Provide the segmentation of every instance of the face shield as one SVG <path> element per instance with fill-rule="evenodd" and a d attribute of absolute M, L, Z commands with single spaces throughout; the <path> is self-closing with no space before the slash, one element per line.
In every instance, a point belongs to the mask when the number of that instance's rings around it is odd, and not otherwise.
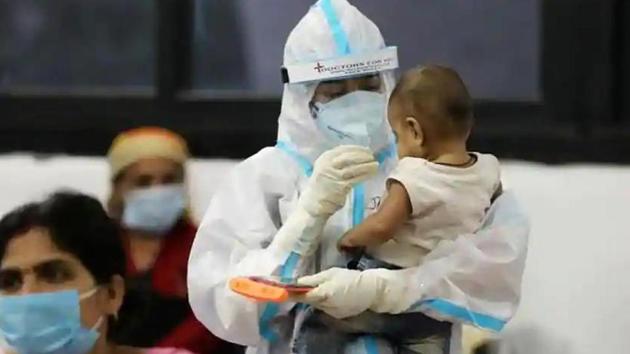
<path fill-rule="evenodd" d="M 301 154 L 313 160 L 323 151 L 339 145 L 359 145 L 368 147 L 376 153 L 385 149 L 391 149 L 393 142 L 389 125 L 386 118 L 386 110 L 388 97 L 394 85 L 394 71 L 398 66 L 397 47 L 386 47 L 379 29 L 355 7 L 344 0 L 319 0 L 294 29 L 287 40 L 284 62 L 281 72 L 284 85 L 282 112 L 279 122 L 278 141 L 288 142 Z"/>
<path fill-rule="evenodd" d="M 372 53 L 357 55 L 348 55 L 338 58 L 310 63 L 303 63 L 287 66 L 282 69 L 283 81 L 287 84 L 316 84 L 316 89 L 313 97 L 309 104 L 310 112 L 317 126 L 328 142 L 337 145 L 358 145 L 376 149 L 387 137 L 381 134 L 386 128 L 386 115 L 387 97 L 384 79 L 382 73 L 391 72 L 398 67 L 397 47 L 389 47 Z"/>
<path fill-rule="evenodd" d="M 398 62 L 397 47 L 388 47 L 371 53 L 355 55 L 346 54 L 338 58 L 305 63 L 301 63 L 284 66 L 281 71 L 283 82 L 292 84 L 299 83 L 308 83 L 347 79 L 390 72 L 398 68 Z"/>

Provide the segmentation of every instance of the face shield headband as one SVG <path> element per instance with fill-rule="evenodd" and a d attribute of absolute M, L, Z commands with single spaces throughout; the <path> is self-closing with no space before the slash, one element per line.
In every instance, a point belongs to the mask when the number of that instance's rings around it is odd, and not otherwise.
<path fill-rule="evenodd" d="M 379 73 L 384 71 L 395 70 L 399 67 L 397 51 L 397 47 L 388 47 L 379 51 L 367 54 L 346 56 L 338 58 L 308 63 L 304 63 L 289 65 L 282 68 L 282 75 L 283 83 L 303 83 L 320 81 L 337 80 Z"/>

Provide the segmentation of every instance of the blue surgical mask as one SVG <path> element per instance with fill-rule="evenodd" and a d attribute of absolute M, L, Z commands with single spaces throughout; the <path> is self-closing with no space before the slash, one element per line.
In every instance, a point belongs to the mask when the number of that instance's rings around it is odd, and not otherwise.
<path fill-rule="evenodd" d="M 20 354 L 86 354 L 91 351 L 100 335 L 96 330 L 103 322 L 102 316 L 91 329 L 85 328 L 81 325 L 80 306 L 80 301 L 95 294 L 96 288 L 86 293 L 81 295 L 76 291 L 65 291 L 14 296 L 0 296 L 0 334 L 12 348 Z"/>
<path fill-rule="evenodd" d="M 162 236 L 168 233 L 183 214 L 186 206 L 186 193 L 183 185 L 177 184 L 178 185 L 159 186 L 136 190 L 129 193 L 125 198 L 125 204 L 122 218 L 122 222 L 124 226 L 131 230 L 144 231 L 157 236 Z"/>
<path fill-rule="evenodd" d="M 336 145 L 358 145 L 367 147 L 371 147 L 372 140 L 384 130 L 386 103 L 386 96 L 381 93 L 366 91 L 355 91 L 326 103 L 315 103 L 313 109 L 313 114 L 316 123 L 321 132 L 332 142 Z"/>

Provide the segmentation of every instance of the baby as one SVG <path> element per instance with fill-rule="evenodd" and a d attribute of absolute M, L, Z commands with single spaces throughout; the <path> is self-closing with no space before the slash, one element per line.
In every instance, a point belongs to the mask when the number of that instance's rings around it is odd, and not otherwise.
<path fill-rule="evenodd" d="M 400 161 L 387 182 L 387 195 L 377 211 L 368 217 L 359 226 L 345 234 L 338 244 L 342 250 L 352 250 L 359 247 L 365 249 L 367 253 L 359 264 L 359 268 L 390 267 L 408 268 L 420 265 L 424 256 L 434 249 L 442 240 L 452 240 L 459 235 L 475 232 L 480 226 L 494 196 L 499 194 L 501 190 L 499 163 L 493 155 L 472 153 L 467 150 L 467 142 L 473 123 L 472 100 L 462 80 L 454 70 L 439 66 L 429 66 L 409 71 L 403 75 L 392 94 L 389 105 L 388 118 L 396 139 Z"/>
<path fill-rule="evenodd" d="M 365 219 L 363 223 L 346 233 L 339 242 L 340 249 L 347 251 L 361 250 L 362 256 L 357 264 L 358 269 L 379 268 L 399 269 L 421 265 L 424 257 L 443 240 L 453 240 L 459 235 L 473 233 L 480 227 L 486 212 L 495 196 L 501 193 L 499 161 L 492 155 L 468 152 L 467 141 L 473 125 L 472 100 L 464 83 L 455 71 L 445 67 L 433 65 L 410 70 L 404 74 L 391 95 L 388 112 L 389 122 L 395 134 L 400 161 L 387 182 L 387 194 L 377 211 Z M 421 313 L 393 315 L 368 312 L 354 318 L 339 321 L 313 309 L 304 320 L 303 333 L 295 339 L 294 353 L 317 353 L 318 343 L 325 342 L 329 350 L 332 343 L 339 343 L 339 348 L 328 352 L 342 352 L 342 342 L 352 339 L 351 335 L 372 334 L 387 338 L 403 353 L 443 354 L 447 352 L 450 324 L 429 319 Z"/>

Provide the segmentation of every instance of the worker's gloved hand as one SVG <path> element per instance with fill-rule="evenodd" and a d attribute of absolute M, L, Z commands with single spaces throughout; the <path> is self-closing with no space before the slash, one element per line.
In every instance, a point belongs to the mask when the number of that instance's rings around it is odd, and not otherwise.
<path fill-rule="evenodd" d="M 311 215 L 328 217 L 343 207 L 348 194 L 354 184 L 364 181 L 375 175 L 378 170 L 378 163 L 370 149 L 364 147 L 347 145 L 337 147 L 323 153 L 314 164 L 314 169 L 306 187 L 299 200 L 300 206 Z"/>
<path fill-rule="evenodd" d="M 313 172 L 304 191 L 299 199 L 297 208 L 289 216 L 275 236 L 270 246 L 283 254 L 287 252 L 294 252 L 302 256 L 310 255 L 316 247 L 324 226 L 328 218 L 343 206 L 353 185 L 369 178 L 377 173 L 378 165 L 371 151 L 367 148 L 356 146 L 341 146 L 323 153 L 315 163 Z"/>
<path fill-rule="evenodd" d="M 394 314 L 401 313 L 409 309 L 413 304 L 414 300 L 420 298 L 420 289 L 414 289 L 413 274 L 413 269 L 396 270 L 374 269 L 363 271 L 352 270 L 341 268 L 333 268 L 317 274 L 300 278 L 297 282 L 301 285 L 317 287 L 306 294 L 294 298 L 295 301 L 309 304 L 336 318 L 340 319 L 355 316 L 368 310 L 381 313 L 389 313 Z"/>

